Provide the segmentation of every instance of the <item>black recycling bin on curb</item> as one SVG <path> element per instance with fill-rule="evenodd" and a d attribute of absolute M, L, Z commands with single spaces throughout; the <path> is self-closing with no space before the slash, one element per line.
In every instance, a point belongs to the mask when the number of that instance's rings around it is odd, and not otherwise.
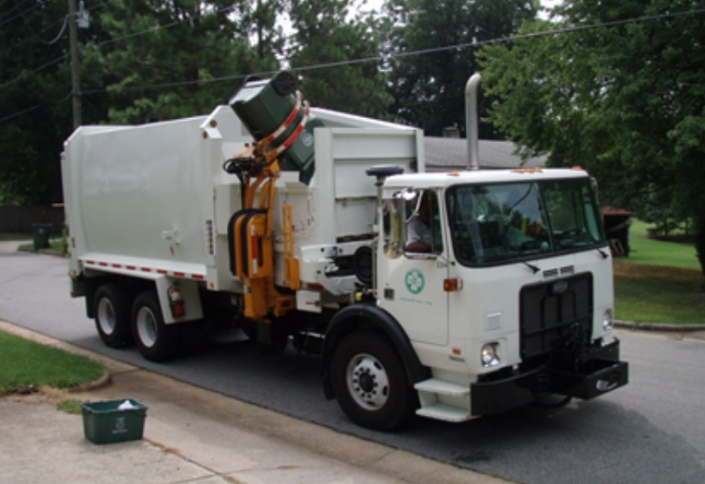
<path fill-rule="evenodd" d="M 49 240 L 51 232 L 52 226 L 51 224 L 33 224 L 33 242 L 34 250 L 44 249 L 50 247 Z"/>

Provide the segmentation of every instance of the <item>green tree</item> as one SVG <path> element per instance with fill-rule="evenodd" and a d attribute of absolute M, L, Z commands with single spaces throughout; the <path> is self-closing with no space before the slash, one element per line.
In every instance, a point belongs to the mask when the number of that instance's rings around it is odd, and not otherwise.
<path fill-rule="evenodd" d="M 102 27 L 113 37 L 109 42 L 97 42 L 87 48 L 85 62 L 102 72 L 112 106 L 109 112 L 110 121 L 116 123 L 139 123 L 197 115 L 210 112 L 215 105 L 222 104 L 236 90 L 241 81 L 222 82 L 217 80 L 275 68 L 276 61 L 270 52 L 262 51 L 264 58 L 260 58 L 250 44 L 248 28 L 252 26 L 250 5 L 244 1 L 220 0 L 203 1 L 191 0 L 150 1 L 134 0 L 115 0 L 100 18 Z"/>
<path fill-rule="evenodd" d="M 286 0 L 254 0 L 254 3 L 247 4 L 243 18 L 243 24 L 247 26 L 246 31 L 251 32 L 255 39 L 255 47 L 257 55 L 260 59 L 264 59 L 283 54 L 285 39 L 282 27 L 277 22 L 281 17 L 281 13 L 286 7 Z"/>
<path fill-rule="evenodd" d="M 494 125 L 522 146 L 524 154 L 549 154 L 549 164 L 556 166 L 582 165 L 600 181 L 602 202 L 636 211 L 654 201 L 667 200 L 680 219 L 693 218 L 698 240 L 696 247 L 705 275 L 705 240 L 700 232 L 705 226 L 705 192 L 701 188 L 705 182 L 705 148 L 701 141 L 705 132 L 705 17 L 702 13 L 671 15 L 705 8 L 703 0 L 568 0 L 557 10 L 557 22 L 537 22 L 524 25 L 521 32 L 526 34 L 557 29 L 568 29 L 573 31 L 539 37 L 515 39 L 512 43 L 484 48 L 482 54 L 486 91 L 502 100 L 491 109 L 489 118 Z"/>
<path fill-rule="evenodd" d="M 464 102 L 464 90 L 467 80 L 478 68 L 475 57 L 477 49 L 472 43 L 504 37 L 516 31 L 523 20 L 535 18 L 539 2 L 528 0 L 388 0 L 386 10 L 393 22 L 387 45 L 387 53 L 394 58 L 389 62 L 390 75 L 389 83 L 394 102 L 390 108 L 390 113 L 395 120 L 423 128 L 427 135 L 441 135 L 444 127 L 455 125 L 464 130 L 465 125 Z M 481 138 L 496 138 L 496 133 L 492 126 L 483 123 L 480 127 Z M 489 97 L 481 101 L 480 112 L 484 114 L 492 101 Z M 404 55 L 415 51 L 430 51 L 417 55 Z M 458 48 L 442 49 L 458 45 L 464 46 Z"/>
<path fill-rule="evenodd" d="M 283 0 L 179 0 L 159 1 L 116 0 L 92 5 L 90 29 L 79 29 L 83 124 L 112 123 L 139 123 L 207 113 L 235 92 L 246 74 L 263 70 L 272 71 L 279 67 L 274 55 L 281 50 L 282 41 L 275 14 Z M 63 142 L 73 131 L 66 3 L 37 0 L 5 0 L 0 5 L 0 147 L 0 203 L 41 204 L 61 201 L 60 155 Z M 254 47 L 249 41 L 256 38 Z"/>
<path fill-rule="evenodd" d="M 70 94 L 71 89 L 68 52 L 68 37 L 65 32 L 66 3 L 57 2 L 8 0 L 0 4 L 0 153 L 0 203 L 37 205 L 61 201 L 60 166 L 59 155 L 63 141 L 72 131 Z"/>
<path fill-rule="evenodd" d="M 377 33 L 379 22 L 369 15 L 360 15 L 349 19 L 350 0 L 292 0 L 290 14 L 294 31 L 289 57 L 292 70 L 297 71 L 301 81 L 301 90 L 312 105 L 372 117 L 380 117 L 391 100 L 386 90 L 385 78 L 379 67 L 380 61 L 370 61 L 355 63 L 348 62 L 364 59 L 374 59 L 380 56 L 380 40 Z"/>

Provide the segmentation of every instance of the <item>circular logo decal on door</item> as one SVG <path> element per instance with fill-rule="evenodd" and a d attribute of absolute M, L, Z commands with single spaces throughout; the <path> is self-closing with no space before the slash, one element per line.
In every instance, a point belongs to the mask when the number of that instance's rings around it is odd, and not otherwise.
<path fill-rule="evenodd" d="M 423 274 L 417 269 L 410 269 L 407 273 L 405 277 L 405 283 L 408 290 L 413 294 L 419 294 L 423 289 L 425 284 L 425 280 Z"/>

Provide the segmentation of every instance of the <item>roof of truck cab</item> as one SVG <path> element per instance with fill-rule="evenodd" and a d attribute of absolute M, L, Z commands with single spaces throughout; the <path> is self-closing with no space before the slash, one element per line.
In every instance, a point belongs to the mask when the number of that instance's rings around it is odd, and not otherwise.
<path fill-rule="evenodd" d="M 504 183 L 534 181 L 574 178 L 585 178 L 589 176 L 583 168 L 574 168 L 536 169 L 517 169 L 460 171 L 403 174 L 389 177 L 385 182 L 385 187 L 391 188 L 402 187 L 415 187 L 420 188 L 429 187 L 444 187 L 461 184 L 486 183 Z"/>

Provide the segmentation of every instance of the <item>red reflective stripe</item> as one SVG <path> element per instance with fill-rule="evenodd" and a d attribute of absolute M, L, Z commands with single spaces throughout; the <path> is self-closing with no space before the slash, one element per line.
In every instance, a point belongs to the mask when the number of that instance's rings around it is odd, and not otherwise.
<path fill-rule="evenodd" d="M 306 124 L 309 117 L 310 112 L 310 108 L 307 104 L 305 114 L 296 130 L 293 132 L 287 140 L 276 148 L 276 153 L 281 153 L 295 142 L 298 138 L 300 134 L 303 130 Z"/>
<path fill-rule="evenodd" d="M 257 246 L 257 238 L 255 234 L 251 235 L 251 249 L 252 259 L 256 260 L 258 259 Z"/>
<path fill-rule="evenodd" d="M 278 132 L 284 131 L 295 119 L 300 109 L 301 105 L 300 101 L 300 97 L 299 97 L 295 106 L 291 113 L 277 131 Z"/>
<path fill-rule="evenodd" d="M 287 148 L 296 141 L 301 132 L 304 128 L 304 124 L 300 124 L 292 134 L 290 138 L 286 140 L 284 144 L 283 143 L 284 148 Z"/>
<path fill-rule="evenodd" d="M 139 267 L 132 265 L 124 265 L 117 263 L 111 263 L 99 261 L 78 259 L 78 262 L 91 265 L 98 265 L 102 267 L 110 267 L 120 269 L 124 268 L 128 270 L 138 270 L 147 273 L 155 272 L 162 275 L 169 275 L 169 271 L 165 269 L 153 269 L 149 267 Z M 197 280 L 205 280 L 205 275 L 199 274 L 188 274 L 184 272 L 173 272 L 174 277 L 191 278 Z M 253 253 L 255 254 L 255 258 L 257 257 L 256 252 L 256 235 L 253 235 L 252 241 Z"/>
<path fill-rule="evenodd" d="M 301 93 L 297 91 L 297 98 L 296 103 L 293 109 L 282 125 L 281 125 L 271 134 L 265 138 L 266 142 L 270 143 L 275 140 L 278 136 L 282 134 L 295 119 L 301 107 L 302 97 Z"/>

